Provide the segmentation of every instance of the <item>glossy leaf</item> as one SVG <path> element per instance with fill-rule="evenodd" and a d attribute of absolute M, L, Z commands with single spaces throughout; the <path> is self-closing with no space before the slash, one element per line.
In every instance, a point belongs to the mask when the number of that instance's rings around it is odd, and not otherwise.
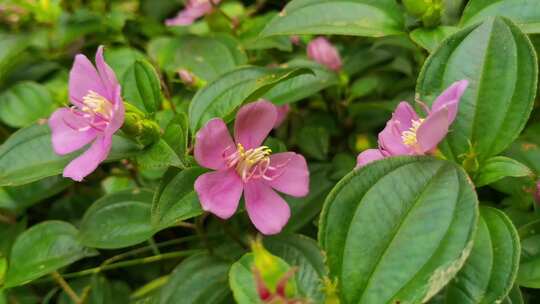
<path fill-rule="evenodd" d="M 339 281 L 343 303 L 387 303 L 404 302 L 417 303 L 426 302 L 450 281 L 466 260 L 473 246 L 473 238 L 478 218 L 478 203 L 472 184 L 462 169 L 448 162 L 425 157 L 395 157 L 372 163 L 351 173 L 339 182 L 327 198 L 320 220 L 319 241 L 326 254 L 331 276 Z"/>
<path fill-rule="evenodd" d="M 161 107 L 161 86 L 158 74 L 150 63 L 145 60 L 138 59 L 125 71 L 122 83 L 123 95 L 124 99 L 138 107 L 139 109 L 151 114 L 156 112 Z"/>
<path fill-rule="evenodd" d="M 260 36 L 304 34 L 333 34 L 378 37 L 400 33 L 403 29 L 403 15 L 395 1 L 391 0 L 337 0 L 333 1 L 321 0 L 293 0 L 288 3 L 278 16 L 274 17 L 262 32 Z"/>
<path fill-rule="evenodd" d="M 536 219 L 520 227 L 518 231 L 521 241 L 522 248 L 520 264 L 517 280 L 517 285 L 530 288 L 540 288 L 540 248 L 539 244 L 540 236 L 537 231 L 540 231 L 540 220 Z"/>
<path fill-rule="evenodd" d="M 58 221 L 46 221 L 32 227 L 20 235 L 17 239 L 12 249 L 11 256 L 5 287 L 12 287 L 25 284 L 44 275 L 70 264 L 82 258 L 89 256 L 94 255 L 94 251 L 84 247 L 79 241 L 79 231 L 69 223 Z"/>
<path fill-rule="evenodd" d="M 63 156 L 56 155 L 52 149 L 50 128 L 46 125 L 33 125 L 26 128 L 21 129 L 16 132 L 6 141 L 0 147 L 0 186 L 14 186 L 29 183 L 43 178 L 60 174 L 65 166 L 73 159 L 78 156 L 81 152 L 75 152 L 71 154 Z M 139 150 L 138 146 L 132 142 L 124 138 L 114 135 L 112 149 L 107 160 L 112 161 L 117 160 L 137 154 Z"/>
<path fill-rule="evenodd" d="M 120 80 L 124 79 L 124 75 L 129 68 L 138 60 L 145 60 L 145 55 L 139 51 L 132 48 L 122 47 L 120 48 L 107 48 L 104 53 L 105 59 L 114 71 L 119 81 Z"/>
<path fill-rule="evenodd" d="M 507 157 L 501 156 L 498 156 L 487 159 L 477 176 L 475 178 L 475 183 L 477 187 L 483 186 L 497 181 L 505 177 L 517 177 L 532 176 L 533 172 L 525 165 L 513 159 Z"/>
<path fill-rule="evenodd" d="M 12 127 L 21 127 L 29 125 L 39 119 L 47 118 L 57 107 L 49 91 L 43 86 L 37 83 L 31 82 L 22 82 L 13 86 L 8 90 L 4 91 L 0 96 L 0 121 Z"/>
<path fill-rule="evenodd" d="M 500 18 L 490 18 L 481 24 L 469 27 L 452 35 L 428 58 L 420 74 L 417 84 L 417 90 L 420 100 L 431 104 L 439 94 L 453 82 L 464 79 L 469 80 L 469 86 L 461 100 L 458 114 L 445 141 L 438 146 L 448 158 L 457 160 L 467 153 L 475 153 L 480 163 L 490 157 L 498 154 L 514 141 L 524 127 L 532 108 L 536 90 L 538 69 L 536 56 L 529 40 L 511 20 Z"/>
<path fill-rule="evenodd" d="M 194 96 L 189 109 L 190 123 L 190 128 L 194 132 L 200 128 L 209 120 L 216 117 L 222 118 L 229 120 L 236 109 L 245 102 L 253 101 L 259 98 L 270 89 L 279 83 L 303 74 L 311 73 L 310 69 L 274 69 L 248 66 L 236 69 L 224 75 L 201 90 Z"/>
<path fill-rule="evenodd" d="M 540 2 L 533 0 L 472 0 L 468 2 L 461 19 L 461 24 L 465 26 L 473 24 L 494 16 L 503 16 L 511 19 L 518 24 L 525 33 L 540 33 Z"/>
<path fill-rule="evenodd" d="M 133 190 L 118 192 L 103 197 L 95 202 L 85 213 L 81 223 L 80 234 L 81 242 L 86 246 L 96 248 L 109 249 L 122 248 L 137 244 L 147 240 L 152 236 L 154 232 L 150 220 L 150 215 L 152 196 L 150 191 Z"/>
<path fill-rule="evenodd" d="M 203 213 L 196 193 L 193 186 L 195 181 L 205 170 L 197 167 L 184 170 L 170 169 L 164 178 L 153 200 L 152 211 L 152 224 L 160 229 L 172 226 L 179 222 L 199 215 Z"/>
<path fill-rule="evenodd" d="M 186 304 L 196 303 L 215 304 L 221 304 L 229 296 L 230 291 L 227 285 L 227 276 L 230 266 L 229 264 L 217 258 L 202 254 L 188 258 L 181 263 L 172 272 L 168 282 L 160 291 L 158 304 L 176 304 L 181 298 L 181 303 Z"/>
<path fill-rule="evenodd" d="M 159 141 L 144 149 L 141 154 L 137 156 L 137 162 L 141 168 L 148 169 L 166 168 L 170 166 L 178 167 L 183 169 L 184 165 L 183 162 L 173 148 L 164 140 L 160 139 Z"/>
<path fill-rule="evenodd" d="M 442 41 L 457 31 L 460 28 L 449 26 L 440 26 L 432 29 L 422 28 L 418 28 L 414 30 L 410 33 L 410 37 L 413 41 L 426 50 L 431 53 L 440 45 Z"/>
<path fill-rule="evenodd" d="M 517 231 L 507 216 L 502 212 L 496 209 L 488 207 L 482 207 L 480 220 L 478 226 L 472 251 L 464 266 L 447 287 L 445 293 L 446 303 L 464 303 L 485 304 L 498 303 L 503 300 L 510 291 L 516 278 L 521 250 Z"/>

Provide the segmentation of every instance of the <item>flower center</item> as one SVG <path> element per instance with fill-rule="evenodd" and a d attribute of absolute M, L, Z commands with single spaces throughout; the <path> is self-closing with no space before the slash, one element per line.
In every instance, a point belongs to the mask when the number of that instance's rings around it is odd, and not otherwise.
<path fill-rule="evenodd" d="M 92 129 L 103 132 L 109 124 L 114 114 L 114 111 L 112 103 L 102 96 L 91 90 L 83 97 L 82 103 L 83 103 L 82 108 L 72 107 L 70 109 L 73 114 L 83 118 L 83 120 L 74 120 L 64 119 L 65 123 L 74 130 L 80 132 L 84 132 Z"/>
<path fill-rule="evenodd" d="M 413 120 L 412 122 L 412 126 L 401 134 L 402 141 L 405 145 L 410 146 L 415 146 L 417 143 L 417 132 L 422 123 L 423 123 L 424 119 L 421 119 L 417 120 Z"/>
<path fill-rule="evenodd" d="M 94 91 L 90 90 L 87 95 L 83 96 L 83 101 L 84 107 L 83 105 L 82 111 L 94 116 L 101 116 L 101 118 L 108 120 L 112 117 L 113 113 L 113 108 L 111 103 L 105 98 Z"/>

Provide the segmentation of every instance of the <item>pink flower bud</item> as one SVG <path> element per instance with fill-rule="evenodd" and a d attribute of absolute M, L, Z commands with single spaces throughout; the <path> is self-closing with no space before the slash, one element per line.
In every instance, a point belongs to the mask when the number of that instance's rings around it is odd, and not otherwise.
<path fill-rule="evenodd" d="M 192 73 L 185 69 L 180 69 L 178 72 L 178 74 L 183 83 L 189 86 L 194 86 L 196 82 L 194 75 Z"/>
<path fill-rule="evenodd" d="M 342 62 L 338 51 L 326 38 L 322 37 L 318 37 L 310 42 L 307 47 L 307 54 L 309 58 L 321 64 L 334 71 L 339 71 L 342 66 Z"/>

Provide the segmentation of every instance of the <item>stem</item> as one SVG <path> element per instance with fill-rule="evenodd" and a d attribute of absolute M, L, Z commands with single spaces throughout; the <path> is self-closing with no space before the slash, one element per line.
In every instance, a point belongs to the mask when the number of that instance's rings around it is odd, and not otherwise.
<path fill-rule="evenodd" d="M 196 219 L 196 229 L 197 233 L 201 238 L 203 242 L 205 248 L 208 250 L 209 254 L 212 254 L 213 252 L 212 248 L 208 240 L 208 237 L 205 230 L 204 229 L 204 222 L 205 218 L 209 215 L 206 213 L 200 217 Z"/>
<path fill-rule="evenodd" d="M 54 279 L 74 303 L 78 304 L 82 303 L 80 298 L 70 286 L 64 279 L 56 270 L 55 272 L 51 273 L 51 274 Z"/>
<path fill-rule="evenodd" d="M 14 218 L 7 215 L 1 214 L 0 212 L 0 222 L 3 222 L 9 224 L 16 224 L 16 222 Z"/>
<path fill-rule="evenodd" d="M 213 1 L 215 0 L 210 0 L 209 2 L 211 3 L 212 7 L 228 20 L 231 26 L 232 31 L 233 29 L 233 34 L 236 35 L 236 30 L 238 26 L 238 21 L 235 19 L 231 17 L 219 7 L 220 6 Z"/>
<path fill-rule="evenodd" d="M 160 252 L 153 238 L 154 237 L 150 237 L 148 240 L 149 245 L 154 255 L 159 255 L 160 253 Z"/>

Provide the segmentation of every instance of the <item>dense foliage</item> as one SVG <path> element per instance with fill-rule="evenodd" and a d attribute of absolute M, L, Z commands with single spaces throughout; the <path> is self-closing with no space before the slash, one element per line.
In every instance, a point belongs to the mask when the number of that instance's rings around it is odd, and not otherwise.
<path fill-rule="evenodd" d="M 540 119 L 536 103 L 540 22 L 539 0 L 176 0 L 2 0 L 0 8 L 0 303 L 260 303 L 367 304 L 390 303 L 539 303 L 540 280 Z"/>

